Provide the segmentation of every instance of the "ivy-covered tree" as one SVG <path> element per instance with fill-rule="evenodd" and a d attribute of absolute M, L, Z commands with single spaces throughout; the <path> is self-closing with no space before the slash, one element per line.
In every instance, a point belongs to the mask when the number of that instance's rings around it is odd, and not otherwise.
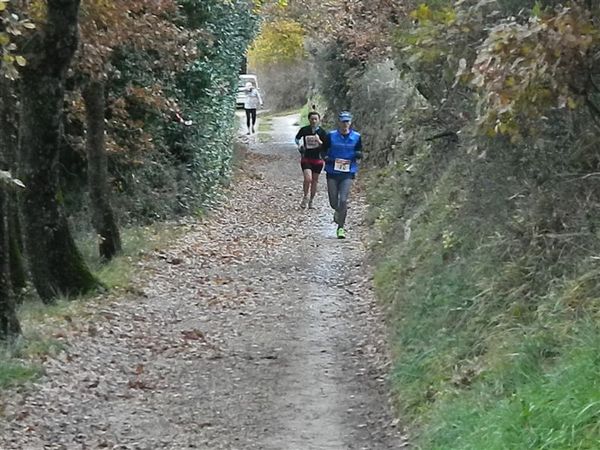
<path fill-rule="evenodd" d="M 78 43 L 78 24 L 79 0 L 47 0 L 47 10 L 38 24 L 38 28 L 29 41 L 25 53 L 27 64 L 21 71 L 19 146 L 19 177 L 26 185 L 20 196 L 26 249 L 36 290 L 44 301 L 50 301 L 58 295 L 88 292 L 99 285 L 84 261 L 73 240 L 63 205 L 63 194 L 60 187 L 58 159 L 62 136 L 62 129 L 65 77 Z"/>
<path fill-rule="evenodd" d="M 1 2 L 0 7 L 0 340 L 10 339 L 20 332 L 20 327 L 15 308 L 14 296 L 11 287 L 11 272 L 10 268 L 11 254 L 9 218 L 15 212 L 10 210 L 9 205 L 10 185 L 22 184 L 11 176 L 10 153 L 13 149 L 14 139 L 11 133 L 12 129 L 11 120 L 15 112 L 10 109 L 15 106 L 11 100 L 13 95 L 12 82 L 17 73 L 15 67 L 17 60 L 15 54 L 16 47 L 12 41 L 11 36 L 19 32 L 19 18 L 8 7 L 7 2 Z M 22 64 L 24 62 L 19 58 L 18 62 Z"/>
<path fill-rule="evenodd" d="M 220 182 L 229 175 L 232 152 L 231 143 L 237 127 L 234 111 L 239 69 L 246 49 L 255 36 L 258 17 L 252 10 L 249 2 L 242 0 L 227 2 L 216 0 L 182 0 L 180 3 L 184 16 L 181 24 L 186 28 L 203 30 L 205 37 L 197 42 L 200 56 L 177 76 L 177 87 L 187 104 L 188 114 L 195 125 L 189 132 L 192 137 L 183 151 L 187 156 L 186 166 L 204 200 L 210 197 Z"/>

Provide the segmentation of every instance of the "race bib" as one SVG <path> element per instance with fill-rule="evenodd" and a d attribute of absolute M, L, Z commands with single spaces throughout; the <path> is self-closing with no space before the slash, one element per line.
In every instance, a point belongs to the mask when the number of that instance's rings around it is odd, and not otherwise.
<path fill-rule="evenodd" d="M 350 172 L 351 161 L 350 160 L 342 159 L 335 159 L 334 167 L 335 171 L 344 172 Z"/>
<path fill-rule="evenodd" d="M 318 148 L 320 146 L 317 135 L 308 135 L 304 137 L 305 143 L 305 148 L 309 150 Z"/>

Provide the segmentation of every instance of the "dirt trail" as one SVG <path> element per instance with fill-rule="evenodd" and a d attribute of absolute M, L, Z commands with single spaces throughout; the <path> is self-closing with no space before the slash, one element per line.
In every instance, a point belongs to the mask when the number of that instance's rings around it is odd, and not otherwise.
<path fill-rule="evenodd" d="M 357 200 L 350 211 L 347 241 L 335 240 L 324 191 L 319 194 L 316 210 L 298 210 L 301 177 L 293 141 L 295 116 L 276 118 L 270 143 L 258 143 L 254 137 L 227 204 L 209 218 L 186 226 L 187 233 L 166 251 L 148 254 L 140 264 L 138 289 L 126 298 L 86 303 L 82 317 L 72 318 L 60 335 L 67 345 L 65 352 L 44 362 L 45 375 L 36 385 L 21 392 L 10 392 L 2 399 L 5 419 L 0 440 L 1 449 L 237 449 L 294 450 L 397 449 L 406 445 L 393 423 L 388 404 L 381 320 L 370 289 L 359 222 L 364 206 Z"/>

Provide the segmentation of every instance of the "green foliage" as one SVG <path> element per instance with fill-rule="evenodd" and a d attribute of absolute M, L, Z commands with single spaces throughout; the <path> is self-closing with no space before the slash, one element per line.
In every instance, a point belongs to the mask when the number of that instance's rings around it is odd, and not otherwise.
<path fill-rule="evenodd" d="M 418 22 L 422 26 L 436 23 L 450 25 L 456 20 L 456 11 L 450 7 L 449 4 L 444 5 L 443 3 L 448 3 L 443 1 L 441 6 L 438 1 L 438 6 L 434 8 L 425 3 L 420 4 L 416 9 L 412 11 L 409 15 L 412 19 Z"/>
<path fill-rule="evenodd" d="M 466 90 L 476 89 L 478 122 L 482 132 L 492 136 L 498 134 L 508 135 L 514 142 L 538 135 L 548 114 L 561 109 L 570 110 L 585 104 L 597 115 L 600 110 L 594 103 L 598 88 L 593 76 L 594 56 L 600 50 L 599 31 L 591 19 L 589 11 L 577 5 L 553 10 L 554 2 L 531 2 L 528 10 L 520 1 L 518 7 L 509 2 L 487 2 L 465 1 L 451 6 L 437 2 L 425 2 L 409 14 L 416 25 L 400 27 L 394 40 L 402 58 L 401 68 L 419 71 L 422 76 L 433 70 L 437 72 L 428 83 L 440 85 L 444 97 L 461 82 Z M 515 15 L 500 21 L 502 10 Z"/>
<path fill-rule="evenodd" d="M 533 12 L 534 16 L 525 24 L 518 23 L 516 19 L 494 26 L 480 48 L 472 69 L 473 77 L 471 83 L 481 90 L 481 123 L 492 133 L 508 134 L 516 140 L 540 117 L 553 108 L 564 108 L 575 109 L 582 92 L 586 92 L 588 56 L 600 43 L 600 33 L 591 21 L 587 11 L 577 8 L 564 8 L 555 14 L 543 16 L 539 3 Z"/>
<path fill-rule="evenodd" d="M 509 165 L 494 164 L 473 168 L 474 162 L 456 155 L 442 157 L 421 146 L 410 160 L 410 173 L 403 164 L 372 174 L 369 191 L 377 227 L 384 239 L 374 249 L 380 260 L 375 279 L 377 293 L 391 308 L 390 322 L 394 331 L 394 383 L 402 416 L 411 420 L 414 428 L 419 430 L 417 444 L 424 449 L 482 449 L 525 448 L 536 449 L 593 448 L 598 439 L 597 415 L 600 411 L 597 374 L 600 361 L 595 355 L 599 337 L 597 326 L 586 324 L 597 320 L 598 298 L 597 264 L 590 261 L 577 265 L 587 252 L 556 242 L 551 245 L 542 237 L 523 238 L 509 219 L 519 207 L 506 200 L 516 185 L 507 189 L 501 185 L 508 177 Z M 527 225 L 542 233 L 538 220 L 549 213 L 540 209 L 539 216 L 525 218 Z M 409 191 L 417 193 L 417 199 L 389 194 Z M 565 192 L 561 205 L 574 198 Z M 529 208 L 535 208 L 536 200 L 528 199 Z M 436 176 L 436 167 L 445 167 Z"/>
<path fill-rule="evenodd" d="M 467 1 L 453 4 L 448 1 L 423 3 L 409 14 L 415 24 L 410 26 L 406 23 L 396 31 L 394 41 L 398 53 L 402 60 L 405 70 L 417 70 L 423 74 L 433 70 L 437 71 L 437 83 L 451 84 L 467 70 L 467 66 L 476 56 L 474 49 L 484 36 L 485 30 L 489 23 L 493 23 L 495 2 L 483 2 Z"/>
<path fill-rule="evenodd" d="M 450 50 L 448 44 L 443 41 L 443 35 L 453 29 L 457 19 L 457 10 L 453 8 L 449 2 L 430 2 L 435 4 L 422 3 L 414 10 L 410 12 L 408 19 L 415 24 L 410 26 L 407 19 L 406 26 L 396 29 L 395 43 L 400 51 L 408 56 L 407 63 L 412 64 L 422 63 L 429 64 L 437 64 L 444 54 Z"/>
<path fill-rule="evenodd" d="M 554 2 L 532 2 L 529 9 L 519 9 L 519 14 L 502 21 L 500 7 L 515 14 L 516 5 L 506 3 L 465 1 L 452 6 L 422 4 L 409 15 L 417 25 L 411 28 L 402 27 L 396 36 L 396 44 L 407 67 L 424 72 L 435 69 L 442 74 L 441 81 L 446 84 L 464 83 L 467 89 L 475 88 L 477 92 L 479 123 L 483 132 L 491 136 L 498 134 L 508 135 L 515 143 L 526 136 L 535 136 L 546 116 L 556 109 L 572 109 L 585 104 L 597 115 L 600 110 L 591 98 L 598 89 L 593 77 L 594 56 L 600 49 L 600 33 L 590 16 L 590 12 L 576 4 L 555 10 L 550 8 Z"/>
<path fill-rule="evenodd" d="M 461 123 L 454 116 L 470 114 L 472 102 L 463 102 L 469 91 L 452 92 L 452 76 L 446 81 L 434 80 L 440 69 L 423 63 L 412 76 L 398 72 L 390 62 L 369 65 L 361 72 L 347 72 L 344 81 L 351 96 L 356 126 L 364 135 L 370 169 L 367 184 L 373 240 L 372 251 L 377 264 L 375 279 L 377 295 L 387 306 L 395 362 L 392 375 L 400 416 L 408 421 L 417 446 L 422 449 L 593 448 L 598 438 L 596 399 L 598 360 L 589 360 L 599 342 L 596 323 L 600 316 L 597 235 L 596 178 L 584 174 L 597 171 L 596 135 L 585 111 L 570 111 L 570 122 L 559 114 L 547 118 L 543 140 L 512 146 L 509 139 L 476 137 L 477 124 L 466 122 L 457 138 L 430 138 Z M 424 79 L 442 94 L 428 99 L 422 94 Z M 485 154 L 467 151 L 475 145 Z"/>
<path fill-rule="evenodd" d="M 310 61 L 305 50 L 305 31 L 301 23 L 292 18 L 264 18 L 261 28 L 261 31 L 250 47 L 248 53 L 248 64 L 250 69 L 258 75 L 264 100 L 269 109 L 279 111 L 296 108 L 305 102 L 311 86 L 311 70 Z"/>
<path fill-rule="evenodd" d="M 365 138 L 368 196 L 376 290 L 387 311 L 394 361 L 392 376 L 399 415 L 408 422 L 416 448 L 442 450 L 557 449 L 596 449 L 599 437 L 598 356 L 600 308 L 599 226 L 598 133 L 599 114 L 597 11 L 586 11 L 579 1 L 560 6 L 558 1 L 413 1 L 413 11 L 400 19 L 392 36 L 394 62 L 372 59 L 358 65 L 352 55 L 359 45 L 337 33 L 319 50 L 317 67 L 329 108 L 352 107 L 355 125 Z"/>
<path fill-rule="evenodd" d="M 305 52 L 304 41 L 305 33 L 301 24 L 292 20 L 284 19 L 278 19 L 278 20 L 267 22 L 262 25 L 260 34 L 254 42 L 249 51 L 249 57 L 253 64 L 259 65 L 263 65 L 283 63 L 290 63 L 298 61 L 306 56 Z"/>
<path fill-rule="evenodd" d="M 256 8 L 259 9 L 273 2 L 270 2 L 262 0 L 253 0 L 253 2 Z M 286 7 L 288 4 L 288 0 L 277 0 L 273 3 L 275 3 L 280 7 Z"/>
<path fill-rule="evenodd" d="M 15 42 L 16 38 L 22 35 L 25 30 L 30 30 L 35 28 L 34 24 L 30 21 L 21 17 L 13 11 L 10 4 L 10 0 L 0 0 L 0 75 L 15 80 L 18 76 L 18 68 L 26 65 L 27 61 L 22 55 L 18 53 L 18 48 Z"/>
<path fill-rule="evenodd" d="M 320 48 L 317 56 L 319 75 L 317 81 L 317 86 L 319 94 L 326 99 L 328 109 L 334 111 L 349 110 L 352 108 L 351 99 L 348 93 L 350 89 L 350 85 L 349 81 L 359 69 L 359 65 L 356 61 L 348 59 L 344 57 L 345 47 L 339 43 L 330 42 Z"/>
<path fill-rule="evenodd" d="M 188 67 L 178 78 L 176 85 L 186 103 L 185 112 L 194 124 L 188 134 L 187 138 L 181 145 L 181 151 L 190 156 L 185 161 L 185 169 L 198 195 L 198 206 L 213 198 L 216 187 L 228 176 L 231 162 L 233 136 L 237 126 L 234 114 L 234 97 L 236 92 L 238 71 L 246 48 L 252 39 L 258 19 L 248 10 L 246 2 L 240 0 L 231 2 L 187 0 L 181 3 L 189 12 L 189 20 L 199 22 L 199 15 L 210 15 L 210 19 L 203 24 L 203 28 L 211 35 L 210 45 L 200 43 L 200 53 L 204 56 Z"/>
<path fill-rule="evenodd" d="M 244 0 L 222 1 L 181 0 L 179 13 L 171 20 L 197 38 L 197 58 L 184 67 L 174 67 L 158 64 L 157 55 L 150 49 L 122 46 L 114 50 L 111 62 L 114 75 L 108 79 L 107 149 L 114 193 L 113 202 L 121 223 L 150 222 L 183 214 L 190 214 L 209 205 L 222 184 L 229 176 L 234 135 L 237 125 L 234 113 L 234 96 L 237 89 L 237 76 L 245 51 L 255 34 L 259 19 Z M 85 180 L 71 175 L 84 173 L 81 144 L 82 119 L 79 112 L 80 100 L 74 97 L 67 131 L 73 151 L 64 151 L 62 163 L 67 181 L 68 206 L 71 211 L 84 210 L 86 200 L 79 193 Z"/>
<path fill-rule="evenodd" d="M 309 126 L 308 113 L 311 111 L 309 107 L 308 103 L 301 108 L 300 113 L 300 120 L 298 124 L 298 128 L 299 127 Z"/>

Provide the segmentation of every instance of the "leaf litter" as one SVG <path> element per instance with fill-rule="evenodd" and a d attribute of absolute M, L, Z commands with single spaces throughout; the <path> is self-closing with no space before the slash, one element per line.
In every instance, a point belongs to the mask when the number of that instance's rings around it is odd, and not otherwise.
<path fill-rule="evenodd" d="M 144 254 L 137 265 L 135 288 L 103 296 L 84 304 L 80 313 L 43 324 L 41 332 L 51 334 L 65 344 L 64 351 L 40 361 L 45 375 L 31 386 L 2 392 L 5 419 L 0 437 L 1 449 L 270 449 L 274 450 L 345 449 L 386 450 L 408 445 L 391 411 L 386 374 L 389 368 L 382 312 L 374 299 L 362 240 L 368 230 L 359 222 L 366 209 L 361 194 L 351 203 L 349 240 L 335 240 L 325 193 L 319 192 L 315 210 L 299 210 L 301 176 L 293 146 L 251 142 L 228 198 L 208 217 L 183 223 L 186 233 L 165 249 Z M 295 116 L 274 119 L 274 142 L 285 142 L 294 134 Z"/>

